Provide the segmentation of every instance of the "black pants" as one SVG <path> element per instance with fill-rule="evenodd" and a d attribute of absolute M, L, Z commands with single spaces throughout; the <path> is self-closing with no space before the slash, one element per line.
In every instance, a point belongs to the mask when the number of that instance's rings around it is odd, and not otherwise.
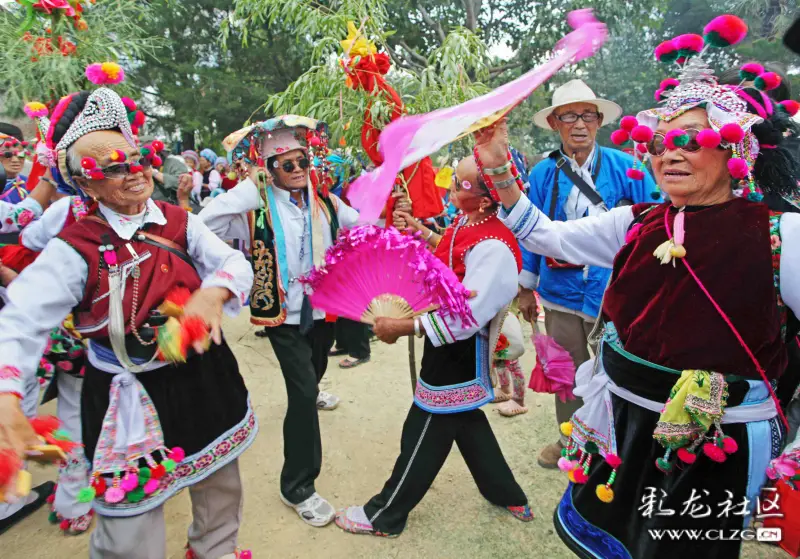
<path fill-rule="evenodd" d="M 365 506 L 365 511 L 375 530 L 389 534 L 400 534 L 405 527 L 408 515 L 426 494 L 444 463 L 455 441 L 482 495 L 493 504 L 500 506 L 522 506 L 527 504 L 527 497 L 516 481 L 504 457 L 484 412 L 479 410 L 450 414 L 431 414 L 412 404 L 404 425 L 401 440 L 401 451 L 390 477 L 381 492 L 373 497 Z"/>
<path fill-rule="evenodd" d="M 336 324 L 336 347 L 347 352 L 350 357 L 354 359 L 364 359 L 370 357 L 371 352 L 369 342 L 371 334 L 369 325 L 359 322 L 344 318 L 338 318 Z"/>
<path fill-rule="evenodd" d="M 314 483 L 320 472 L 322 459 L 321 438 L 316 401 L 318 393 L 318 384 L 327 369 L 329 351 L 333 345 L 334 325 L 318 319 L 311 330 L 305 335 L 301 334 L 297 325 L 283 325 L 268 329 L 268 337 L 280 364 L 286 385 L 288 404 L 283 427 L 284 443 L 284 463 L 281 474 L 280 485 L 282 494 L 288 501 L 297 504 L 309 498 L 315 491 Z"/>

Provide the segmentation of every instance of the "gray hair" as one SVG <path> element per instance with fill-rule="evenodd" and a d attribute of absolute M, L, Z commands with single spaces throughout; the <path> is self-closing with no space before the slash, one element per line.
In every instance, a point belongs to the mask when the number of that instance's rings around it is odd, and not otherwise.
<path fill-rule="evenodd" d="M 81 157 L 75 152 L 74 145 L 68 148 L 66 152 L 66 159 L 67 169 L 69 172 L 71 177 L 74 176 L 83 176 L 83 170 L 81 164 Z"/>

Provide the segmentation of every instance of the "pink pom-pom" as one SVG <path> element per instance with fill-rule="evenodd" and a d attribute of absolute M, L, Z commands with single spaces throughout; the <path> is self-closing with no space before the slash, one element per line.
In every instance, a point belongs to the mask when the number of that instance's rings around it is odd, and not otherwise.
<path fill-rule="evenodd" d="M 135 115 L 131 124 L 136 127 L 140 127 L 144 125 L 145 121 L 145 114 L 141 111 L 137 111 Z"/>
<path fill-rule="evenodd" d="M 636 145 L 636 149 L 639 153 L 643 154 L 647 153 L 648 149 L 646 144 L 642 143 Z"/>
<path fill-rule="evenodd" d="M 112 487 L 107 489 L 104 495 L 106 502 L 114 504 L 122 501 L 125 496 L 125 492 L 121 489 L 117 487 Z"/>
<path fill-rule="evenodd" d="M 721 137 L 719 133 L 714 130 L 709 128 L 704 130 L 700 131 L 696 137 L 696 140 L 701 147 L 711 149 L 718 147 L 721 141 Z"/>
<path fill-rule="evenodd" d="M 722 450 L 727 454 L 732 454 L 738 451 L 738 443 L 731 437 L 727 436 L 722 439 Z"/>
<path fill-rule="evenodd" d="M 56 365 L 58 369 L 65 372 L 69 372 L 73 370 L 74 367 L 72 362 L 64 360 L 65 361 L 59 361 Z"/>
<path fill-rule="evenodd" d="M 661 43 L 655 48 L 654 53 L 657 60 L 667 63 L 675 61 L 678 55 L 678 51 L 676 46 L 672 40 L 668 40 Z"/>
<path fill-rule="evenodd" d="M 718 447 L 712 443 L 708 442 L 703 445 L 703 451 L 706 456 L 712 460 L 719 463 L 725 462 L 727 457 L 723 450 Z"/>
<path fill-rule="evenodd" d="M 108 266 L 115 266 L 117 263 L 117 257 L 116 253 L 112 250 L 107 250 L 102 253 L 104 261 Z"/>
<path fill-rule="evenodd" d="M 123 81 L 125 76 L 124 70 L 118 64 L 111 62 L 89 64 L 84 72 L 89 81 L 96 85 L 113 84 L 117 84 Z"/>
<path fill-rule="evenodd" d="M 631 130 L 631 137 L 635 142 L 642 143 L 646 143 L 650 141 L 653 137 L 653 133 L 652 129 L 643 125 L 639 125 Z"/>
<path fill-rule="evenodd" d="M 243 550 L 238 554 L 238 559 L 252 559 L 252 554 L 251 550 Z"/>
<path fill-rule="evenodd" d="M 628 115 L 621 119 L 620 124 L 621 129 L 625 131 L 630 132 L 638 125 L 638 120 L 633 116 Z"/>
<path fill-rule="evenodd" d="M 685 448 L 680 448 L 677 452 L 677 456 L 679 460 L 687 464 L 693 464 L 696 460 L 698 456 L 694 453 L 690 452 Z"/>
<path fill-rule="evenodd" d="M 754 77 L 764 73 L 765 69 L 762 65 L 756 62 L 750 62 L 742 65 L 740 70 L 745 73 L 754 75 Z"/>
<path fill-rule="evenodd" d="M 139 483 L 138 476 L 134 473 L 128 473 L 123 477 L 121 481 L 120 486 L 125 492 L 130 492 L 137 488 Z"/>
<path fill-rule="evenodd" d="M 736 179 L 743 179 L 748 176 L 749 168 L 747 163 L 745 159 L 739 158 L 731 158 L 727 164 L 729 172 L 732 177 Z"/>
<path fill-rule="evenodd" d="M 748 28 L 744 21 L 739 17 L 729 14 L 725 14 L 715 18 L 704 27 L 703 32 L 705 42 L 715 47 L 727 47 L 741 42 L 747 34 Z"/>
<path fill-rule="evenodd" d="M 636 169 L 631 168 L 626 171 L 626 174 L 630 179 L 635 180 L 643 180 L 645 175 L 643 171 Z"/>
<path fill-rule="evenodd" d="M 659 87 L 665 90 L 673 89 L 679 85 L 680 85 L 680 81 L 675 78 L 667 78 L 662 80 Z"/>
<path fill-rule="evenodd" d="M 580 484 L 584 484 L 588 482 L 588 477 L 582 469 L 578 468 L 573 471 L 573 476 L 575 480 L 575 483 Z"/>
<path fill-rule="evenodd" d="M 122 97 L 121 100 L 127 111 L 128 112 L 132 112 L 138 109 L 136 102 L 132 99 L 128 97 Z"/>
<path fill-rule="evenodd" d="M 754 84 L 756 88 L 762 91 L 769 91 L 778 87 L 781 83 L 781 78 L 776 72 L 764 72 L 756 77 Z"/>
<path fill-rule="evenodd" d="M 665 91 L 663 88 L 658 88 L 654 93 L 654 97 L 657 102 L 659 102 L 662 100 L 662 96 Z"/>
<path fill-rule="evenodd" d="M 48 111 L 47 107 L 43 104 L 38 102 L 32 102 L 26 104 L 23 109 L 27 116 L 32 119 L 37 118 L 44 117 L 48 115 Z"/>
<path fill-rule="evenodd" d="M 628 141 L 630 137 L 629 133 L 626 130 L 620 129 L 613 131 L 610 138 L 612 142 L 616 145 L 621 145 Z"/>
<path fill-rule="evenodd" d="M 797 115 L 800 110 L 800 103 L 794 100 L 786 100 L 779 103 L 779 104 L 789 115 L 793 117 Z"/>
<path fill-rule="evenodd" d="M 622 461 L 618 455 L 614 454 L 606 454 L 605 459 L 606 463 L 613 469 L 617 468 L 621 465 Z"/>
<path fill-rule="evenodd" d="M 675 150 L 684 145 L 686 145 L 688 138 L 688 136 L 684 130 L 677 128 L 679 129 L 674 129 L 667 132 L 664 138 L 664 143 L 669 150 Z"/>
<path fill-rule="evenodd" d="M 185 458 L 185 451 L 180 447 L 173 447 L 169 453 L 168 457 L 177 463 L 182 462 Z"/>
<path fill-rule="evenodd" d="M 145 495 L 149 495 L 153 493 L 157 490 L 159 486 L 159 480 L 149 479 L 145 484 L 143 488 Z"/>
<path fill-rule="evenodd" d="M 319 137 L 315 136 L 314 136 L 310 139 L 309 144 L 310 146 L 315 148 L 320 146 L 321 145 L 321 141 Z"/>
<path fill-rule="evenodd" d="M 91 157 L 84 157 L 81 161 L 81 167 L 84 169 L 89 170 L 97 168 L 97 163 L 95 159 Z"/>
<path fill-rule="evenodd" d="M 577 465 L 575 461 L 569 460 L 564 457 L 560 457 L 557 463 L 559 470 L 563 472 L 567 472 L 576 467 Z"/>
<path fill-rule="evenodd" d="M 673 42 L 682 55 L 685 55 L 691 53 L 700 53 L 702 50 L 704 45 L 704 41 L 702 36 L 695 34 L 684 34 L 673 39 Z"/>
<path fill-rule="evenodd" d="M 160 152 L 164 150 L 165 145 L 164 144 L 161 140 L 154 140 L 151 144 L 152 149 L 156 152 Z"/>

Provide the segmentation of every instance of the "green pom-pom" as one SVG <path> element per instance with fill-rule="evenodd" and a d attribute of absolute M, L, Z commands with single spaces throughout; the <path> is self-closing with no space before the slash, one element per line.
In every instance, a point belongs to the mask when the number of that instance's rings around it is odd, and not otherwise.
<path fill-rule="evenodd" d="M 141 483 L 143 479 L 145 482 L 150 479 L 152 474 L 151 469 L 148 467 L 144 467 L 138 470 L 138 476 Z"/>
<path fill-rule="evenodd" d="M 150 149 L 146 147 L 142 147 L 140 150 L 140 154 L 145 157 L 151 154 L 151 150 Z"/>
<path fill-rule="evenodd" d="M 758 75 L 754 73 L 743 71 L 745 70 L 740 70 L 739 74 L 740 80 L 745 81 L 752 81 L 756 79 Z"/>
<path fill-rule="evenodd" d="M 561 451 L 561 456 L 563 457 L 567 457 L 568 453 L 568 452 L 567 448 L 562 448 Z"/>
<path fill-rule="evenodd" d="M 590 454 L 594 454 L 598 453 L 598 448 L 597 446 L 594 442 L 590 441 L 584 445 L 584 450 Z"/>
<path fill-rule="evenodd" d="M 655 461 L 657 466 L 664 474 L 668 473 L 672 471 L 674 465 L 667 459 L 663 458 L 659 458 Z"/>
<path fill-rule="evenodd" d="M 680 55 L 678 50 L 674 50 L 674 51 L 662 54 L 659 60 L 661 63 L 668 64 L 675 62 L 679 57 Z"/>
<path fill-rule="evenodd" d="M 92 487 L 87 487 L 80 489 L 77 495 L 77 501 L 80 503 L 90 503 L 94 499 L 96 495 L 96 490 Z"/>
<path fill-rule="evenodd" d="M 682 135 L 678 135 L 673 138 L 673 143 L 678 147 L 682 147 L 687 145 L 689 141 L 689 135 L 687 134 L 680 134 Z"/>
<path fill-rule="evenodd" d="M 132 124 L 136 114 L 136 111 L 132 111 L 127 113 L 127 119 L 130 124 Z"/>
<path fill-rule="evenodd" d="M 161 465 L 164 466 L 165 470 L 167 473 L 171 473 L 176 467 L 176 463 L 175 461 L 171 459 L 167 459 L 162 462 Z"/>
<path fill-rule="evenodd" d="M 143 488 L 139 487 L 130 492 L 127 493 L 126 497 L 128 502 L 132 503 L 136 503 L 142 500 L 145 496 Z"/>
<path fill-rule="evenodd" d="M 69 435 L 65 430 L 61 429 L 56 429 L 58 430 L 53 431 L 52 435 L 54 439 L 66 441 L 70 441 L 71 439 Z"/>
<path fill-rule="evenodd" d="M 717 48 L 724 48 L 730 46 L 730 42 L 725 39 L 716 31 L 713 31 L 704 35 L 704 41 L 706 45 Z"/>
<path fill-rule="evenodd" d="M 57 524 L 59 521 L 57 513 L 55 511 L 51 511 L 48 516 L 48 519 L 49 523 L 53 524 Z"/>

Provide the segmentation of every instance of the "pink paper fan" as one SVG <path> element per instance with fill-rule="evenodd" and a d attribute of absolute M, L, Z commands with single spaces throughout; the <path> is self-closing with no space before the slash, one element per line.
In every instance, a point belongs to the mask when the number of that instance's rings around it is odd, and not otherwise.
<path fill-rule="evenodd" d="M 534 392 L 557 394 L 562 402 L 575 399 L 573 392 L 575 373 L 575 367 L 570 354 L 557 343 L 552 337 L 541 334 L 534 334 L 532 339 L 536 352 L 537 358 L 536 365 L 532 373 L 529 386 Z"/>
<path fill-rule="evenodd" d="M 436 306 L 439 313 L 462 320 L 463 325 L 476 324 L 467 302 L 470 293 L 458 280 L 454 273 L 428 250 L 419 238 L 402 234 L 394 228 L 385 229 L 369 225 L 350 229 L 341 233 L 337 243 L 327 251 L 324 266 L 314 270 L 301 281 L 311 288 L 310 300 L 313 307 L 334 315 L 373 324 L 376 317 L 406 318 Z"/>

